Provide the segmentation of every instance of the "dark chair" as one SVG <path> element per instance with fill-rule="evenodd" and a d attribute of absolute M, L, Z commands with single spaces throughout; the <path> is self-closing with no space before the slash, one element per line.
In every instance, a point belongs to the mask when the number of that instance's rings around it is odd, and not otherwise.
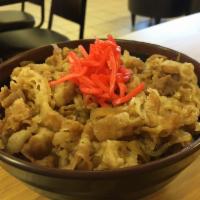
<path fill-rule="evenodd" d="M 35 27 L 41 27 L 43 25 L 45 18 L 45 0 L 23 0 L 22 3 L 22 11 L 25 11 L 25 3 L 28 2 L 35 4 L 40 6 L 40 21 L 38 25 Z"/>
<path fill-rule="evenodd" d="M 0 6 L 2 6 L 16 3 L 20 3 L 24 0 L 0 0 Z"/>
<path fill-rule="evenodd" d="M 80 26 L 79 39 L 83 39 L 84 35 L 85 16 L 86 10 L 86 4 L 87 0 L 64 0 L 66 1 L 60 0 L 53 0 L 52 3 L 52 7 L 54 8 L 51 13 L 50 16 L 50 18 L 48 27 L 50 30 L 52 26 L 53 18 L 54 14 L 61 16 L 71 21 L 79 24 Z M 62 5 L 64 6 L 61 6 Z"/>
<path fill-rule="evenodd" d="M 163 18 L 167 18 L 180 16 L 184 14 L 186 14 L 186 9 L 188 5 L 189 1 L 187 0 L 129 0 L 128 4 L 130 12 L 131 12 L 132 22 L 133 26 L 135 23 L 135 19 L 136 15 L 139 15 L 149 17 L 155 19 L 155 23 L 157 24 L 160 23 L 162 17 Z"/>
<path fill-rule="evenodd" d="M 22 9 L 21 11 L 13 10 L 4 11 L 0 11 L 0 32 L 13 30 L 27 28 L 33 27 L 35 23 L 35 21 L 34 17 L 30 14 L 24 11 L 24 6 L 26 1 L 29 1 L 27 0 L 3 0 L 1 1 L 0 2 L 0 6 L 7 5 L 15 3 L 21 3 L 22 5 Z M 41 20 L 38 26 L 40 27 L 43 24 L 44 20 L 44 0 L 28 0 L 31 2 L 41 6 Z"/>
<path fill-rule="evenodd" d="M 200 0 L 189 0 L 188 14 L 192 14 L 195 13 L 200 12 Z"/>
<path fill-rule="evenodd" d="M 48 29 L 33 28 L 16 30 L 17 31 L 9 31 L 0 33 L 0 55 L 4 60 L 11 56 L 24 51 L 46 45 L 50 44 L 65 41 L 69 39 L 65 36 L 60 34 L 52 30 L 51 31 L 51 27 L 53 22 L 53 15 L 55 14 L 70 20 L 77 23 L 81 25 L 80 32 L 80 37 L 84 36 L 83 35 L 86 4 L 86 0 L 52 0 L 52 5 L 51 7 L 49 20 Z M 66 28 L 68 27 L 63 27 Z"/>

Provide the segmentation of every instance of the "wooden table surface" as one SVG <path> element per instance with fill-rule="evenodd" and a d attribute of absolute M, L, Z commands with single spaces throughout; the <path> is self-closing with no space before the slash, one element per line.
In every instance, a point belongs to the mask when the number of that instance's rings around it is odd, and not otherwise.
<path fill-rule="evenodd" d="M 122 38 L 126 39 L 144 41 L 158 44 L 178 50 L 187 54 L 196 59 L 200 61 L 200 14 L 197 14 L 177 19 L 173 21 L 168 22 L 149 28 L 133 33 L 127 35 Z M 172 182 L 168 185 L 159 191 L 143 199 L 146 200 L 200 200 L 200 157 L 198 157 L 196 161 L 195 161 L 186 169 Z M 0 200 L 47 200 L 47 199 L 32 191 L 19 181 L 0 168 Z"/>

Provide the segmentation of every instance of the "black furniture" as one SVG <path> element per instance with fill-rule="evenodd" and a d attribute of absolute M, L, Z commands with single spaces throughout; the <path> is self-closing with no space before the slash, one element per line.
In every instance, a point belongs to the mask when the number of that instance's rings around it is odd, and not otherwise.
<path fill-rule="evenodd" d="M 188 9 L 188 14 L 192 14 L 195 13 L 200 12 L 200 0 L 190 0 L 189 6 Z"/>
<path fill-rule="evenodd" d="M 1 11 L 0 14 L 0 32 L 9 30 L 13 30 L 23 28 L 33 27 L 35 22 L 34 17 L 30 14 L 22 11 L 18 11 L 10 10 L 8 11 Z M 3 6 L 15 3 L 23 3 L 23 0 L 1 0 L 0 2 L 0 6 Z"/>
<path fill-rule="evenodd" d="M 28 1 L 28 0 L 4 0 L 0 1 L 0 6 L 8 5 L 10 4 L 17 3 L 21 3 L 22 7 L 22 9 L 21 11 L 13 10 L 4 11 L 0 11 L 0 32 L 6 31 L 33 27 L 35 23 L 34 17 L 30 14 L 24 11 L 24 6 L 26 1 Z M 43 24 L 44 20 L 44 0 L 29 0 L 29 1 L 36 4 L 41 6 L 41 20 L 38 26 L 40 27 Z"/>
<path fill-rule="evenodd" d="M 33 27 L 35 23 L 34 17 L 30 14 L 25 12 L 20 11 L 16 11 L 12 10 L 13 11 L 1 11 L 0 14 L 0 32 L 6 31 L 19 29 L 24 28 Z"/>
<path fill-rule="evenodd" d="M 13 31 L 9 31 L 0 33 L 0 57 L 4 60 L 18 53 L 34 48 L 50 44 L 69 40 L 67 37 L 52 30 L 51 29 L 53 21 L 53 15 L 55 14 L 70 20 L 76 23 L 80 24 L 81 28 L 80 29 L 80 36 L 82 39 L 83 35 L 85 16 L 86 4 L 86 0 L 75 0 L 71 1 L 67 0 L 52 0 L 52 3 L 50 13 L 48 28 L 46 29 L 34 28 L 22 29 Z"/>
<path fill-rule="evenodd" d="M 54 8 L 51 13 L 50 16 L 50 18 L 48 28 L 51 29 L 53 20 L 53 14 L 59 15 L 71 21 L 79 24 L 80 26 L 80 28 L 79 39 L 83 39 L 84 35 L 85 16 L 86 10 L 86 4 L 87 0 L 53 0 L 52 3 L 52 7 Z"/>
<path fill-rule="evenodd" d="M 186 8 L 187 8 L 189 4 L 189 0 L 129 0 L 128 4 L 132 19 L 132 23 L 134 26 L 136 14 L 137 15 L 145 16 L 147 17 L 154 18 L 156 24 L 160 23 L 161 18 L 165 18 L 181 16 L 181 15 L 186 14 Z"/>
<path fill-rule="evenodd" d="M 41 9 L 40 16 L 40 21 L 38 25 L 35 26 L 37 27 L 41 27 L 43 25 L 45 18 L 45 0 L 22 0 L 22 11 L 25 11 L 25 3 L 28 2 L 35 4 L 40 6 L 40 11 Z"/>

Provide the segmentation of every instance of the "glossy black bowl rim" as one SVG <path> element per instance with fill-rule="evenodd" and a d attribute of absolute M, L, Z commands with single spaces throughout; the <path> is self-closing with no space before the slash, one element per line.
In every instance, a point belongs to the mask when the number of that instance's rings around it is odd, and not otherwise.
<path fill-rule="evenodd" d="M 163 158 L 144 164 L 135 166 L 116 169 L 110 170 L 103 170 L 93 171 L 85 170 L 87 171 L 81 170 L 71 170 L 51 168 L 43 167 L 18 158 L 11 155 L 1 150 L 0 151 L 0 162 L 4 163 L 11 166 L 31 173 L 38 174 L 44 176 L 59 178 L 64 179 L 68 178 L 77 179 L 105 179 L 121 177 L 142 173 L 150 172 L 156 169 L 161 169 L 167 166 L 169 166 L 184 159 L 185 158 L 192 155 L 200 149 L 200 138 L 199 138 L 178 152 Z M 144 45 L 166 50 L 178 55 L 180 54 L 186 58 L 194 62 L 200 64 L 192 58 L 177 51 L 158 45 L 144 42 L 128 40 L 120 39 L 115 40 L 123 43 L 127 42 L 129 43 L 131 42 Z M 52 45 L 48 45 L 46 46 L 30 50 L 23 53 L 17 55 L 1 64 L 0 65 L 0 69 L 20 58 L 25 57 L 35 51 L 40 51 Z M 91 42 L 95 39 L 85 39 L 83 40 L 77 40 L 59 43 L 58 42 L 58 46 L 62 46 L 69 43 L 86 42 Z"/>

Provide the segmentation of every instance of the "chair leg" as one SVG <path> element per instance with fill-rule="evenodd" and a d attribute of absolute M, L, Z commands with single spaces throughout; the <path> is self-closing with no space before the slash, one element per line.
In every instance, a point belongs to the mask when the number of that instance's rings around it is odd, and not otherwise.
<path fill-rule="evenodd" d="M 0 64 L 4 61 L 2 57 L 0 57 Z"/>
<path fill-rule="evenodd" d="M 135 14 L 131 14 L 132 27 L 133 25 L 134 27 L 135 23 L 136 15 Z"/>
<path fill-rule="evenodd" d="M 156 17 L 154 18 L 155 20 L 155 24 L 159 24 L 161 22 L 161 18 L 160 17 Z"/>
<path fill-rule="evenodd" d="M 154 18 L 151 17 L 149 20 L 149 22 L 148 26 L 150 26 L 154 25 Z"/>
<path fill-rule="evenodd" d="M 79 39 L 83 39 L 84 35 L 84 25 L 81 25 L 80 29 L 79 38 Z"/>
<path fill-rule="evenodd" d="M 41 19 L 40 22 L 36 27 L 40 28 L 43 24 L 45 19 L 45 1 L 43 1 L 40 9 L 41 9 L 41 17 L 40 15 Z"/>
<path fill-rule="evenodd" d="M 81 16 L 79 24 L 80 24 L 80 28 L 79 39 L 83 39 L 84 37 L 84 32 L 85 24 L 85 20 L 86 10 L 87 0 L 82 0 L 81 3 L 82 1 L 81 6 Z"/>
<path fill-rule="evenodd" d="M 25 1 L 22 1 L 21 5 L 21 9 L 24 13 L 25 9 Z"/>

